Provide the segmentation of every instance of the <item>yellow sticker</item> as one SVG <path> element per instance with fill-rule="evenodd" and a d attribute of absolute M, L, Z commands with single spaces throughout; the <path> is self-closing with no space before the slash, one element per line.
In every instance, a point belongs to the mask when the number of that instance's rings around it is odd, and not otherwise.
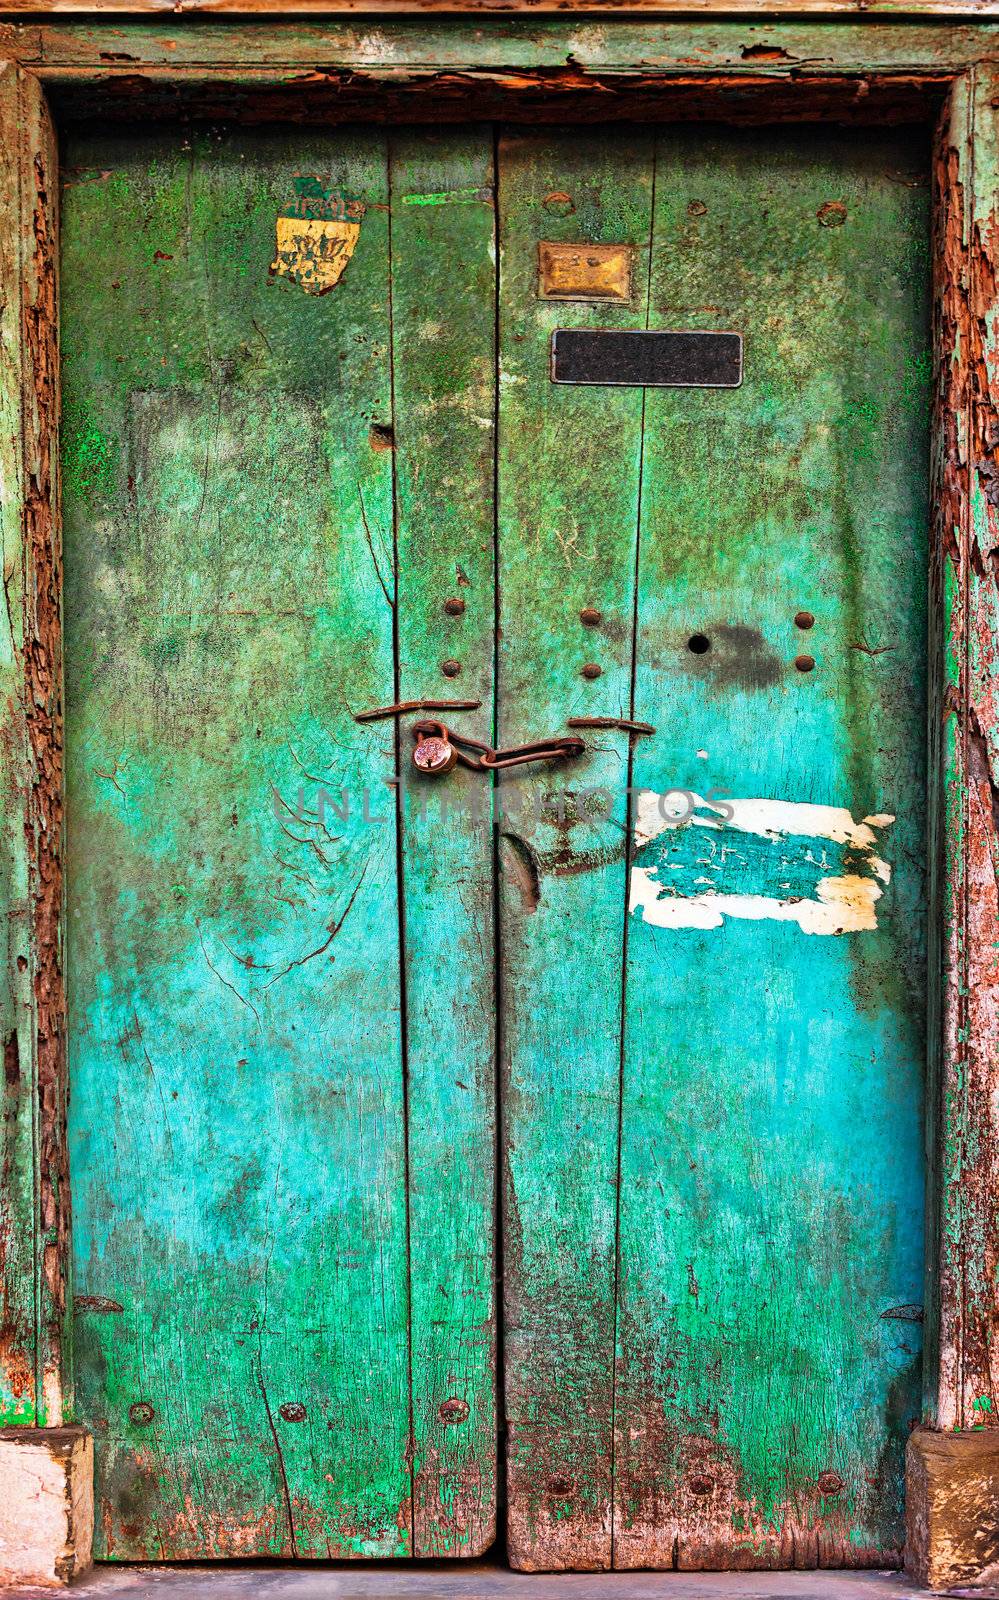
<path fill-rule="evenodd" d="M 274 275 L 287 277 L 307 292 L 325 294 L 338 283 L 355 247 L 361 226 L 355 223 L 279 217 L 276 223 L 276 257 L 270 269 Z"/>
<path fill-rule="evenodd" d="M 365 202 L 331 189 L 320 177 L 296 173 L 294 180 L 295 199 L 277 216 L 275 258 L 270 267 L 272 276 L 287 278 L 308 293 L 324 295 L 337 285 L 356 246 L 365 209 Z"/>

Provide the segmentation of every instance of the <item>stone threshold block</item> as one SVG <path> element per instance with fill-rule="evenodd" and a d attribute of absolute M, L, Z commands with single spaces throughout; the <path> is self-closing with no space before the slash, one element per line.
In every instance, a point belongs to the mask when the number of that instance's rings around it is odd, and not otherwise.
<path fill-rule="evenodd" d="M 906 1459 L 906 1571 L 913 1579 L 938 1592 L 958 1586 L 999 1585 L 999 1428 L 936 1433 L 928 1428 L 916 1428 L 908 1440 Z"/>
<path fill-rule="evenodd" d="M 63 1587 L 92 1566 L 93 1508 L 93 1446 L 91 1436 L 82 1427 L 34 1428 L 24 1426 L 0 1430 L 0 1589 L 7 1586 Z"/>

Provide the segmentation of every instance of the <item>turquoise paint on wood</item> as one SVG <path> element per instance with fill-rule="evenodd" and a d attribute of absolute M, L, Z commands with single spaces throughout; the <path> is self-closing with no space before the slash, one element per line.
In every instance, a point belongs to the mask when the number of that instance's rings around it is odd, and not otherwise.
<path fill-rule="evenodd" d="M 916 1403 L 920 1294 L 927 199 L 912 135 L 516 132 L 471 131 L 73 137 L 65 195 L 64 308 L 72 1140 L 81 1397 L 99 1440 L 103 1554 L 473 1554 L 489 1540 L 494 1507 L 493 1062 L 498 1019 L 504 1175 L 505 1352 L 511 1557 L 522 1566 L 871 1563 L 897 1548 L 901 1440 Z M 635 715 L 657 725 L 648 741 L 601 731 L 578 766 L 503 778 L 497 790 L 500 968 L 494 991 L 493 842 L 485 781 L 457 773 L 426 793 L 407 770 L 411 720 L 358 726 L 350 713 L 401 694 L 481 698 L 455 725 L 505 743 L 561 732 L 569 714 Z M 553 389 L 547 343 L 554 326 L 646 326 L 741 328 L 747 381 L 730 393 Z M 344 278 L 322 297 L 268 278 L 276 219 L 302 170 L 368 204 Z M 536 292 L 539 240 L 633 244 L 636 290 L 629 306 L 543 303 Z M 690 789 L 694 821 L 635 833 L 634 790 Z M 807 931 L 833 908 L 879 925 L 831 936 Z"/>
<path fill-rule="evenodd" d="M 495 1022 L 492 860 L 488 782 L 467 770 L 434 787 L 415 773 L 407 718 L 400 741 L 406 991 L 414 1441 L 414 1548 L 419 1555 L 478 1554 L 494 1540 L 496 1472 L 494 1233 L 495 1145 Z M 461 716 L 461 724 L 489 740 L 493 716 L 494 557 L 495 273 L 492 129 L 394 136 L 391 145 L 393 368 L 397 497 L 399 696 L 481 699 L 481 710 Z M 453 680 L 441 673 L 445 660 L 461 667 Z M 464 602 L 457 616 L 445 608 L 456 597 Z"/>
<path fill-rule="evenodd" d="M 878 928 L 823 937 L 791 922 L 725 916 L 715 928 L 656 926 L 657 904 L 629 916 L 622 1118 L 615 1537 L 616 1564 L 640 1567 L 676 1548 L 681 1566 L 876 1563 L 901 1548 L 902 1449 L 918 1410 L 922 1263 L 922 1077 L 925 992 L 924 771 L 929 255 L 925 150 L 908 135 L 860 139 L 800 133 L 757 136 L 659 137 L 651 298 L 652 326 L 735 327 L 745 332 L 745 382 L 737 392 L 658 391 L 647 394 L 635 710 L 659 730 L 635 749 L 636 789 L 684 788 L 805 804 L 780 838 L 682 825 L 636 851 L 635 866 L 669 840 L 684 890 L 769 897 L 793 916 L 817 912 L 817 884 L 859 878 L 852 899 L 873 904 Z M 870 828 L 872 843 L 813 838 L 824 807 L 896 819 Z M 840 905 L 820 926 L 850 925 L 851 905 Z M 701 632 L 713 648 L 695 655 L 687 642 Z M 890 865 L 891 883 L 880 881 L 873 858 Z"/>
<path fill-rule="evenodd" d="M 621 957 L 626 889 L 624 855 L 626 736 L 601 734 L 585 761 L 555 772 L 515 771 L 502 781 L 502 973 L 505 1178 L 505 1375 L 508 1434 L 509 1548 L 516 1564 L 609 1566 L 612 1498 L 613 1346 Z M 644 315 L 652 200 L 652 140 L 643 133 L 509 134 L 500 145 L 500 316 L 499 519 L 501 628 L 498 680 L 500 742 L 508 746 L 562 730 L 567 715 L 628 713 L 643 400 L 641 390 L 572 390 L 551 385 L 547 363 L 551 331 L 558 326 L 629 326 Z M 538 244 L 541 239 L 637 243 L 635 306 L 553 303 L 538 299 Z M 559 816 L 558 791 L 606 785 L 611 806 L 567 800 Z M 599 631 L 580 621 L 586 607 L 603 612 Z M 587 662 L 602 668 L 595 681 L 580 675 Z"/>
<path fill-rule="evenodd" d="M 240 1554 L 395 1555 L 411 1552 L 407 1211 L 394 816 L 380 773 L 384 728 L 356 724 L 351 711 L 394 695 L 392 454 L 373 447 L 370 427 L 391 418 L 388 167 L 385 135 L 197 136 L 71 143 L 64 218 L 68 744 L 72 1135 L 78 1292 L 122 1305 L 109 1315 L 85 1302 L 77 1322 L 82 1412 L 99 1439 L 99 1551 L 103 1556 Z M 276 219 L 298 170 L 326 175 L 368 204 L 353 260 L 334 298 L 268 279 Z"/>

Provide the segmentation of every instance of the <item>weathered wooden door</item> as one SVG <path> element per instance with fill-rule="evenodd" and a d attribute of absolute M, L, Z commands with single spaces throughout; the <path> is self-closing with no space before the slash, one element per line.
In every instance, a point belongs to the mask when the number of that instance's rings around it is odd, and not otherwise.
<path fill-rule="evenodd" d="M 460 1555 L 492 1540 L 494 1497 L 492 854 L 452 832 L 397 831 L 392 724 L 359 725 L 353 712 L 437 685 L 450 624 L 439 601 L 465 573 L 466 690 L 488 699 L 492 677 L 492 420 L 494 369 L 492 208 L 475 202 L 425 212 L 402 197 L 491 186 L 492 137 L 389 141 L 384 132 L 139 136 L 132 131 L 67 143 L 63 258 L 70 1022 L 79 1402 L 99 1444 L 102 1555 Z M 342 281 L 325 289 L 355 246 Z"/>
<path fill-rule="evenodd" d="M 493 1539 L 502 1439 L 509 1557 L 525 1567 L 871 1564 L 900 1548 L 901 1447 L 918 1409 L 922 1240 L 923 870 L 928 218 L 925 151 L 910 132 L 475 129 L 77 133 L 66 141 L 62 263 L 68 754 L 68 941 L 78 1409 L 98 1440 L 99 1553 L 111 1557 L 469 1555 Z M 733 329 L 745 342 L 741 388 L 553 383 L 554 329 Z M 419 779 L 410 761 L 414 715 L 358 723 L 363 709 L 424 696 L 480 702 L 447 718 L 458 731 L 505 746 L 565 732 L 568 717 L 640 718 L 654 733 L 595 728 L 573 764 Z M 502 1426 L 495 1400 L 498 1299 L 502 1305 Z"/>

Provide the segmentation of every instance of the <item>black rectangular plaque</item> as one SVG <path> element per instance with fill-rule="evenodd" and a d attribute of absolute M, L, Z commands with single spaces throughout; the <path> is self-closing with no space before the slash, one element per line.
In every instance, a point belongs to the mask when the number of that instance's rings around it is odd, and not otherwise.
<path fill-rule="evenodd" d="M 652 387 L 683 386 L 722 388 L 738 387 L 742 382 L 743 336 L 735 332 L 648 330 L 604 330 L 559 328 L 552 333 L 551 376 L 554 383 Z"/>

